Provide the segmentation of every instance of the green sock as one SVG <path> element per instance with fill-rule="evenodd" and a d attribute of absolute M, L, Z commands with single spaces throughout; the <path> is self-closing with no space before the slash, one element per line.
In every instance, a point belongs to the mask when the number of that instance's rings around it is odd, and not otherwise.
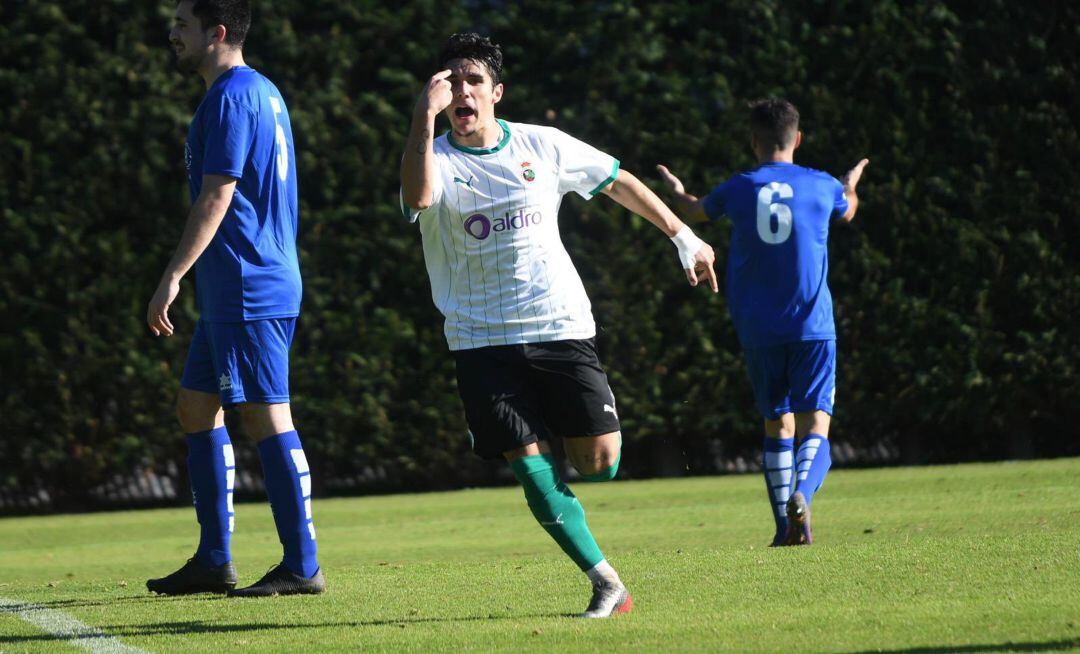
<path fill-rule="evenodd" d="M 584 511 L 577 499 L 559 477 L 553 457 L 548 453 L 519 458 L 511 462 L 513 472 L 523 487 L 527 503 L 536 519 L 575 563 L 583 570 L 588 570 L 601 562 L 604 558 L 586 523 Z"/>

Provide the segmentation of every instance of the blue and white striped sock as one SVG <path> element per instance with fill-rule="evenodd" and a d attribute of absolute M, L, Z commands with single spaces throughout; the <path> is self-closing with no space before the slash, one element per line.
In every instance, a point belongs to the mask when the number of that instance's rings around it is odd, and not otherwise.
<path fill-rule="evenodd" d="M 264 475 L 265 488 L 272 507 L 279 538 L 284 548 L 283 564 L 291 571 L 301 576 L 311 578 L 318 570 L 315 536 L 311 506 L 311 474 L 296 430 L 264 438 L 258 444 Z"/>
<path fill-rule="evenodd" d="M 786 505 L 792 491 L 794 479 L 794 439 L 790 438 L 786 439 L 765 437 L 763 449 L 763 460 L 762 467 L 776 526 L 776 534 L 774 541 L 783 538 L 787 528 Z"/>
<path fill-rule="evenodd" d="M 810 504 L 813 496 L 820 488 L 831 465 L 830 443 L 826 437 L 816 434 L 809 434 L 801 442 L 797 455 L 797 477 L 796 490 L 802 493 L 806 500 L 807 504 Z"/>
<path fill-rule="evenodd" d="M 218 567 L 231 561 L 230 541 L 234 526 L 233 491 L 235 476 L 235 465 L 233 448 L 225 426 L 208 431 L 186 434 L 189 453 L 187 463 L 197 518 L 200 525 L 200 540 L 195 556 L 196 561 L 208 567 Z"/>

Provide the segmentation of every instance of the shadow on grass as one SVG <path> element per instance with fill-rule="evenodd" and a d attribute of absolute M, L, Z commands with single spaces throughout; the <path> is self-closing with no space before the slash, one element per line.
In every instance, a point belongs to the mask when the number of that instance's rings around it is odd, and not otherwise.
<path fill-rule="evenodd" d="M 0 644 L 8 644 L 76 640 L 90 640 L 103 637 L 116 637 L 120 638 L 165 635 L 229 633 L 301 629 L 384 627 L 390 626 L 404 629 L 410 625 L 499 621 L 545 618 L 573 618 L 576 614 L 566 613 L 529 613 L 531 614 L 446 617 L 415 617 L 349 621 L 280 624 L 272 623 L 215 624 L 202 621 L 184 621 L 155 623 L 140 625 L 125 624 L 93 627 L 103 633 L 72 636 L 42 634 L 27 636 L 0 636 Z M 68 604 L 66 606 L 77 606 L 81 604 Z M 36 606 L 46 606 L 42 602 Z M 93 605 L 91 602 L 80 605 Z"/>
<path fill-rule="evenodd" d="M 902 649 L 878 650 L 862 650 L 851 654 L 939 654 L 993 652 L 1009 651 L 1014 652 L 1028 652 L 1061 651 L 1073 649 L 1080 647 L 1080 638 L 1041 642 L 1007 642 L 995 644 L 956 645 L 936 647 L 918 647 Z"/>
<path fill-rule="evenodd" d="M 178 596 L 161 596 L 145 593 L 144 594 L 97 599 L 62 599 L 43 601 L 27 601 L 24 605 L 41 608 L 56 609 L 87 607 L 112 606 L 124 603 L 152 603 L 194 601 L 200 600 L 207 601 L 222 601 L 228 599 L 225 594 L 198 594 Z M 5 610 L 0 606 L 0 611 Z"/>

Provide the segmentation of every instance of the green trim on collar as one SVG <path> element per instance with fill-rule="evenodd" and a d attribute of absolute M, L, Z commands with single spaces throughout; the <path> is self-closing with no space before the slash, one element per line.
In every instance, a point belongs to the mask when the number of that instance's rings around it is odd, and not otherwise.
<path fill-rule="evenodd" d="M 610 176 L 593 190 L 592 190 L 589 197 L 594 197 L 616 180 L 620 166 L 620 161 L 615 158 Z"/>
<path fill-rule="evenodd" d="M 503 135 L 501 140 L 496 146 L 489 148 L 472 148 L 458 144 L 453 138 L 452 132 L 447 132 L 447 139 L 450 145 L 456 149 L 465 153 L 475 155 L 484 155 L 496 153 L 505 147 L 509 142 L 511 134 L 508 124 L 503 119 L 495 119 L 502 129 Z"/>

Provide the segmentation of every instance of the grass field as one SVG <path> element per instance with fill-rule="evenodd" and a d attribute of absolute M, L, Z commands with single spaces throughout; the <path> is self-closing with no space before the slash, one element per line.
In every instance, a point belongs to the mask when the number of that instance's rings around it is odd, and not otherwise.
<path fill-rule="evenodd" d="M 12 603 L 30 603 L 60 612 L 111 635 L 127 646 L 155 652 L 281 651 L 616 652 L 738 651 L 925 652 L 1064 651 L 1080 649 L 1080 459 L 1031 462 L 833 472 L 815 501 L 815 545 L 802 548 L 765 548 L 772 529 L 762 480 L 756 475 L 574 486 L 600 544 L 634 594 L 635 612 L 609 620 L 585 621 L 569 616 L 584 609 L 590 593 L 584 578 L 532 520 L 517 488 L 318 501 L 315 508 L 320 554 L 330 589 L 324 596 L 241 600 L 207 596 L 168 598 L 148 595 L 144 579 L 171 571 L 191 555 L 197 530 L 192 509 L 180 509 L 0 520 L 0 652 L 73 651 L 71 643 L 21 620 Z M 239 505 L 233 551 L 243 584 L 252 582 L 281 557 L 267 504 Z"/>

